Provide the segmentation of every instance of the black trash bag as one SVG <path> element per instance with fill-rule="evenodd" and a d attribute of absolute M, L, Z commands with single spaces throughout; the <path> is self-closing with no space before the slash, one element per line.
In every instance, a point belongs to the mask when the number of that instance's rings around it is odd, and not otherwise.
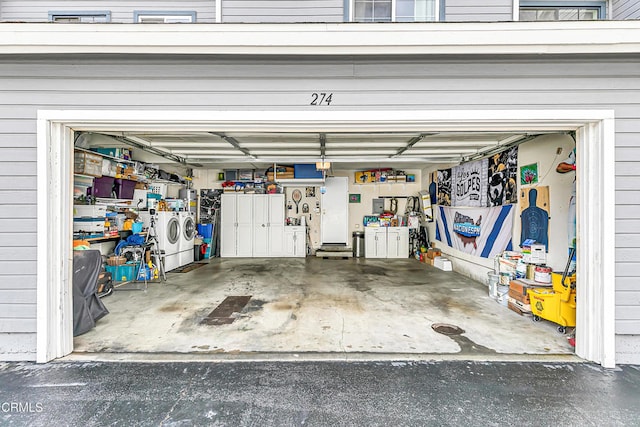
<path fill-rule="evenodd" d="M 83 334 L 95 327 L 97 321 L 109 313 L 109 312 L 99 298 L 97 292 L 98 278 L 102 265 L 101 253 L 97 250 L 87 250 L 83 251 L 74 251 L 73 268 L 73 335 L 76 336 Z"/>

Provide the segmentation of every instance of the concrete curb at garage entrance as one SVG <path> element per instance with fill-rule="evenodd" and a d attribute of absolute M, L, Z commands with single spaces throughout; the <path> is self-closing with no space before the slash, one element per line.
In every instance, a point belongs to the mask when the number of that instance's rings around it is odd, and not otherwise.
<path fill-rule="evenodd" d="M 137 362 L 152 363 L 207 362 L 228 363 L 237 362 L 388 362 L 430 362 L 453 361 L 508 362 L 581 363 L 585 362 L 576 356 L 569 354 L 552 354 L 548 355 L 534 354 L 493 354 L 489 355 L 481 354 L 435 354 L 363 353 L 310 353 L 248 353 L 210 354 L 146 353 L 74 353 L 57 361 L 62 362 Z"/>

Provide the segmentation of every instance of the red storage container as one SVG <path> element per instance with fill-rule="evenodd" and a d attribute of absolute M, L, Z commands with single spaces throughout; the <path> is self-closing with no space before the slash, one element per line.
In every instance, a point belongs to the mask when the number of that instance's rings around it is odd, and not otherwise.
<path fill-rule="evenodd" d="M 102 176 L 104 177 L 94 178 L 93 183 L 92 195 L 95 197 L 106 198 L 111 198 L 114 184 L 114 178 L 110 177 Z"/>
<path fill-rule="evenodd" d="M 137 181 L 124 179 L 115 179 L 115 191 L 117 199 L 133 199 L 134 192 Z"/>

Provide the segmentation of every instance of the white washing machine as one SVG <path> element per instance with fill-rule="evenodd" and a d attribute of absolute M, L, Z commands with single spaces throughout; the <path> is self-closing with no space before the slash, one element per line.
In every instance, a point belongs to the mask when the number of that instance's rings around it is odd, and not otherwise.
<path fill-rule="evenodd" d="M 168 211 L 157 211 L 155 215 L 155 221 L 156 235 L 158 242 L 159 249 L 165 253 L 165 263 L 164 267 L 166 272 L 170 271 L 180 266 L 180 259 L 179 255 L 181 236 L 181 219 L 178 212 Z M 150 227 L 150 213 L 141 211 L 140 216 L 146 228 Z"/>
<path fill-rule="evenodd" d="M 196 232 L 195 212 L 183 211 L 179 212 L 181 229 L 181 237 L 179 240 L 179 262 L 181 266 L 194 262 L 194 243 Z"/>

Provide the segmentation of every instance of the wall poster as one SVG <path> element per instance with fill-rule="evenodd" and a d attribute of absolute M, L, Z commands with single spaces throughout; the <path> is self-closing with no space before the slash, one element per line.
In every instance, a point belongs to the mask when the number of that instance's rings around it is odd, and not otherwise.
<path fill-rule="evenodd" d="M 443 206 L 450 206 L 451 204 L 452 175 L 452 169 L 450 168 L 448 169 L 438 170 L 437 175 L 437 204 Z"/>
<path fill-rule="evenodd" d="M 506 204 L 512 204 L 517 202 L 517 188 L 518 172 L 517 168 L 518 150 L 517 146 L 494 155 L 489 159 L 488 176 L 488 197 L 489 201 L 488 206 L 500 206 Z"/>
<path fill-rule="evenodd" d="M 488 168 L 488 159 L 484 159 L 478 161 L 466 163 L 457 166 L 452 169 L 452 206 L 482 207 L 487 206 L 487 186 L 488 180 L 487 176 Z"/>

